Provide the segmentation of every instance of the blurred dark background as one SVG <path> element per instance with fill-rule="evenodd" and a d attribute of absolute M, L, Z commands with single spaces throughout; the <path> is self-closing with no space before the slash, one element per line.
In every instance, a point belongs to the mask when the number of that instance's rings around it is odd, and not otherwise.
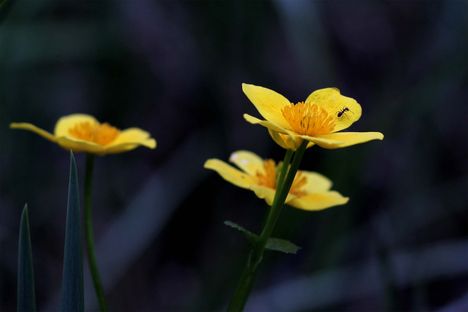
<path fill-rule="evenodd" d="M 244 122 L 242 113 L 258 114 L 241 91 L 242 81 L 272 88 L 295 102 L 305 99 L 312 90 L 333 85 L 362 104 L 364 116 L 350 130 L 383 132 L 386 139 L 339 150 L 309 149 L 301 168 L 321 172 L 334 181 L 334 189 L 351 198 L 349 204 L 315 213 L 286 208 L 275 233 L 303 247 L 297 256 L 268 253 L 246 310 L 256 311 L 468 311 L 468 104 L 468 1 L 304 1 L 179 1 L 121 0 L 113 1 L 15 0 L 2 7 L 0 35 L 0 311 L 16 310 L 16 265 L 19 216 L 25 202 L 29 203 L 38 306 L 42 312 L 56 309 L 61 280 L 61 269 L 69 160 L 67 152 L 31 133 L 7 129 L 11 121 L 28 121 L 51 131 L 58 117 L 75 112 L 88 113 L 121 128 L 137 126 L 150 131 L 159 142 L 156 150 L 139 149 L 129 153 L 98 158 L 94 179 L 94 220 L 99 262 L 111 311 L 221 311 L 232 293 L 249 248 L 242 236 L 222 224 L 228 219 L 258 231 L 266 206 L 251 193 L 224 182 L 218 175 L 201 167 L 207 158 L 215 157 L 227 160 L 233 150 L 249 149 L 264 157 L 281 159 L 284 151 L 273 143 L 264 129 Z M 94 294 L 86 273 L 86 305 L 89 312 L 97 309 Z M 83 174 L 84 156 L 78 154 L 78 167 Z"/>

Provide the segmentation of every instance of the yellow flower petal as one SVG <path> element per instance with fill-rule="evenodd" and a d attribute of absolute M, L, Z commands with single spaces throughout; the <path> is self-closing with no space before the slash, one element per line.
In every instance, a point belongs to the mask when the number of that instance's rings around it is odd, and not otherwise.
<path fill-rule="evenodd" d="M 71 150 L 75 152 L 85 152 L 95 154 L 102 155 L 106 153 L 105 148 L 104 146 L 96 144 L 92 142 L 81 140 L 76 139 L 68 137 L 57 137 L 56 139 L 56 143 L 66 150 Z"/>
<path fill-rule="evenodd" d="M 301 171 L 302 175 L 302 176 L 306 177 L 306 184 L 300 189 L 306 193 L 319 193 L 329 191 L 332 185 L 332 182 L 326 177 L 320 174 L 315 172 L 305 171 Z"/>
<path fill-rule="evenodd" d="M 56 142 L 56 138 L 50 133 L 32 124 L 28 123 L 11 123 L 9 128 L 15 129 L 19 129 L 31 131 L 37 134 L 50 141 L 55 142 Z"/>
<path fill-rule="evenodd" d="M 120 132 L 119 136 L 113 141 L 109 144 L 105 146 L 105 154 L 113 154 L 125 152 L 135 149 L 140 146 L 144 146 L 148 148 L 152 149 L 156 148 L 157 144 L 156 140 L 150 137 L 149 133 L 141 129 L 137 128 L 130 128 Z"/>
<path fill-rule="evenodd" d="M 248 189 L 250 186 L 256 182 L 252 177 L 247 174 L 240 171 L 234 168 L 228 164 L 218 159 L 209 159 L 204 163 L 204 168 L 213 170 L 217 172 L 222 178 L 231 183 L 239 187 Z"/>
<path fill-rule="evenodd" d="M 265 200 L 268 205 L 271 206 L 273 202 L 275 195 L 276 191 L 273 189 L 266 187 L 258 185 L 252 185 L 251 184 L 250 189 L 254 191 L 257 197 L 258 197 Z M 286 199 L 286 203 L 288 203 L 293 200 L 296 199 L 296 196 L 292 194 L 288 194 L 287 198 Z"/>
<path fill-rule="evenodd" d="M 279 145 L 283 148 L 286 149 L 292 150 L 294 151 L 298 149 L 303 140 L 298 136 L 293 136 L 286 134 L 281 133 L 268 129 L 268 131 L 272 139 Z M 313 144 L 312 142 L 310 146 L 314 145 Z"/>
<path fill-rule="evenodd" d="M 262 120 L 247 114 L 244 114 L 243 116 L 245 120 L 252 124 L 259 124 L 267 128 L 277 132 L 284 133 L 288 133 L 286 129 L 282 128 L 279 126 L 275 124 L 270 121 L 266 120 Z"/>
<path fill-rule="evenodd" d="M 242 89 L 245 94 L 254 105 L 258 111 L 266 120 L 271 122 L 283 128 L 289 127 L 288 122 L 283 118 L 282 108 L 287 105 L 291 105 L 290 101 L 280 94 L 270 89 L 254 85 L 242 83 Z"/>
<path fill-rule="evenodd" d="M 111 149 L 120 145 L 134 145 L 138 146 L 141 145 L 152 149 L 156 148 L 156 140 L 152 139 L 149 133 L 141 129 L 137 128 L 130 128 L 120 132 L 116 139 L 106 146 Z"/>
<path fill-rule="evenodd" d="M 297 134 L 290 130 L 281 128 L 269 121 L 265 120 L 261 120 L 248 114 L 244 114 L 243 116 L 245 120 L 252 124 L 258 124 L 267 128 L 271 137 L 277 144 L 286 149 L 296 150 L 302 142 L 302 136 Z M 313 147 L 314 143 L 312 142 L 308 142 L 307 148 Z"/>
<path fill-rule="evenodd" d="M 320 135 L 313 137 L 302 136 L 303 139 L 313 142 L 323 148 L 330 149 L 334 149 L 346 147 L 358 144 L 367 142 L 373 140 L 383 140 L 384 137 L 382 133 L 378 132 L 340 132 L 324 135 Z"/>
<path fill-rule="evenodd" d="M 231 154 L 230 161 L 233 163 L 245 172 L 254 177 L 258 171 L 262 172 L 264 163 L 262 158 L 253 153 L 248 151 L 240 150 L 242 151 L 237 151 Z"/>
<path fill-rule="evenodd" d="M 148 136 L 150 135 L 142 130 L 136 128 L 132 128 L 127 130 L 122 131 L 118 138 L 110 144 L 106 145 L 100 145 L 93 142 L 79 139 L 72 137 L 57 137 L 56 140 L 61 147 L 78 152 L 86 152 L 100 155 L 113 154 L 125 152 L 132 150 L 140 146 L 144 146 L 153 149 L 156 147 L 156 141 Z"/>
<path fill-rule="evenodd" d="M 100 155 L 113 154 L 121 153 L 125 152 L 130 151 L 139 147 L 140 146 L 144 146 L 153 149 L 155 148 L 156 144 L 157 143 L 153 140 L 155 142 L 147 142 L 144 144 L 127 143 L 117 144 L 119 145 L 106 146 L 103 148 L 103 152 L 100 153 Z M 149 147 L 149 145 L 154 146 L 154 147 Z"/>
<path fill-rule="evenodd" d="M 257 197 L 258 197 L 265 200 L 268 205 L 270 206 L 272 205 L 275 194 L 275 190 L 265 187 L 256 185 L 252 185 L 251 188 L 255 193 Z"/>
<path fill-rule="evenodd" d="M 69 131 L 76 125 L 82 123 L 88 122 L 92 124 L 95 124 L 99 122 L 92 116 L 84 114 L 73 114 L 66 116 L 62 117 L 57 121 L 54 132 L 55 136 L 60 137 L 70 137 L 70 135 Z"/>
<path fill-rule="evenodd" d="M 329 115 L 333 116 L 335 122 L 335 126 L 333 132 L 339 131 L 347 128 L 361 117 L 362 111 L 361 107 L 355 99 L 341 95 L 339 89 L 335 88 L 325 88 L 314 91 L 310 94 L 306 100 L 306 103 L 318 105 L 327 111 Z"/>
<path fill-rule="evenodd" d="M 106 147 L 104 155 L 105 154 L 114 154 L 121 153 L 125 152 L 130 151 L 137 148 L 142 145 L 138 144 L 126 143 L 125 144 L 115 145 L 111 147 Z"/>
<path fill-rule="evenodd" d="M 310 211 L 314 211 L 321 210 L 335 206 L 340 205 L 346 204 L 348 202 L 349 198 L 343 196 L 335 191 L 328 191 L 330 192 L 315 193 L 306 195 L 301 197 L 297 197 L 288 202 L 288 205 L 301 209 Z"/>

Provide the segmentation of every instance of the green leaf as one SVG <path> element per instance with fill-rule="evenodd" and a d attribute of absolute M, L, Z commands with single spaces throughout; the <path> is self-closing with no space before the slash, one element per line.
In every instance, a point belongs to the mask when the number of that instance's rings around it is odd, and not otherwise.
<path fill-rule="evenodd" d="M 268 240 L 265 248 L 270 250 L 277 251 L 289 254 L 296 254 L 299 249 L 301 249 L 302 248 L 298 246 L 291 242 L 287 240 L 276 238 L 269 238 Z"/>
<path fill-rule="evenodd" d="M 253 243 L 257 241 L 258 237 L 256 234 L 233 222 L 228 220 L 227 220 L 223 223 L 226 225 L 230 227 L 239 231 L 244 234 L 249 241 Z"/>
<path fill-rule="evenodd" d="M 75 311 L 80 312 L 84 311 L 83 271 L 81 237 L 80 214 L 79 192 L 76 162 L 72 152 L 70 154 L 70 170 L 67 211 L 65 237 L 63 269 L 62 286 L 62 294 L 61 311 L 65 311 L 70 312 Z"/>
<path fill-rule="evenodd" d="M 21 217 L 19 234 L 18 253 L 17 291 L 17 312 L 23 312 L 36 311 L 35 291 L 34 282 L 34 275 L 32 259 L 32 252 L 30 234 L 30 230 L 27 203 L 23 209 Z"/>

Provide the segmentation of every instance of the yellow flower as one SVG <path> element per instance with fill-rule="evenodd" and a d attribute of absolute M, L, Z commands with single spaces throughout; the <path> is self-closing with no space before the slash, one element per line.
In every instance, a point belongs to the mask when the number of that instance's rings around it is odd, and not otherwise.
<path fill-rule="evenodd" d="M 230 161 L 240 168 L 240 170 L 218 159 L 210 159 L 205 162 L 204 167 L 215 171 L 223 178 L 227 181 L 239 187 L 252 190 L 258 197 L 264 199 L 271 207 L 275 194 L 277 181 L 279 170 L 279 166 L 271 159 L 264 160 L 252 152 L 244 151 L 236 151 L 230 156 Z M 343 196 L 338 192 L 330 190 L 332 184 L 330 180 L 318 173 L 306 171 L 298 171 L 296 175 L 286 200 L 286 204 L 300 209 L 312 211 L 325 209 L 333 206 L 346 204 L 349 199 Z"/>
<path fill-rule="evenodd" d="M 93 116 L 82 114 L 73 114 L 60 118 L 55 125 L 54 135 L 29 123 L 11 123 L 9 128 L 16 129 L 21 129 L 31 131 L 53 142 L 66 149 L 76 152 L 85 152 L 100 155 L 120 153 L 132 150 L 140 146 L 144 146 L 153 150 L 156 146 L 156 141 L 151 137 L 149 133 L 138 128 L 132 128 L 120 130 L 106 123 L 100 123 Z"/>
<path fill-rule="evenodd" d="M 309 142 L 308 148 L 315 144 L 328 149 L 333 149 L 345 147 L 373 140 L 383 140 L 383 134 L 379 132 L 337 132 L 347 128 L 361 117 L 361 107 L 354 99 L 341 95 L 339 90 L 335 88 L 320 89 L 311 93 L 305 101 L 294 104 L 280 94 L 272 90 L 262 87 L 243 83 L 242 87 L 243 91 L 265 120 L 261 120 L 244 113 L 244 119 L 253 124 L 259 124 L 267 128 L 272 138 L 283 148 L 296 150 L 304 140 Z"/>

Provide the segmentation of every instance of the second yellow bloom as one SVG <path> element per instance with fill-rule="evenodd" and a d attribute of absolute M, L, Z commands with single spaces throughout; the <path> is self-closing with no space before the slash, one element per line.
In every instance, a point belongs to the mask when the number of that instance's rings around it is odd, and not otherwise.
<path fill-rule="evenodd" d="M 230 161 L 236 165 L 238 169 L 218 159 L 210 159 L 206 161 L 204 167 L 215 171 L 222 177 L 229 182 L 239 187 L 252 190 L 258 197 L 264 199 L 270 206 L 275 196 L 279 169 L 277 164 L 271 159 L 264 160 L 252 152 L 244 151 L 238 151 L 231 154 Z M 315 172 L 303 171 L 298 171 L 290 190 L 286 200 L 286 204 L 300 209 L 313 211 L 325 209 L 334 206 L 346 204 L 349 199 L 343 196 L 338 192 L 330 190 L 332 185 L 331 181 L 322 175 Z"/>

